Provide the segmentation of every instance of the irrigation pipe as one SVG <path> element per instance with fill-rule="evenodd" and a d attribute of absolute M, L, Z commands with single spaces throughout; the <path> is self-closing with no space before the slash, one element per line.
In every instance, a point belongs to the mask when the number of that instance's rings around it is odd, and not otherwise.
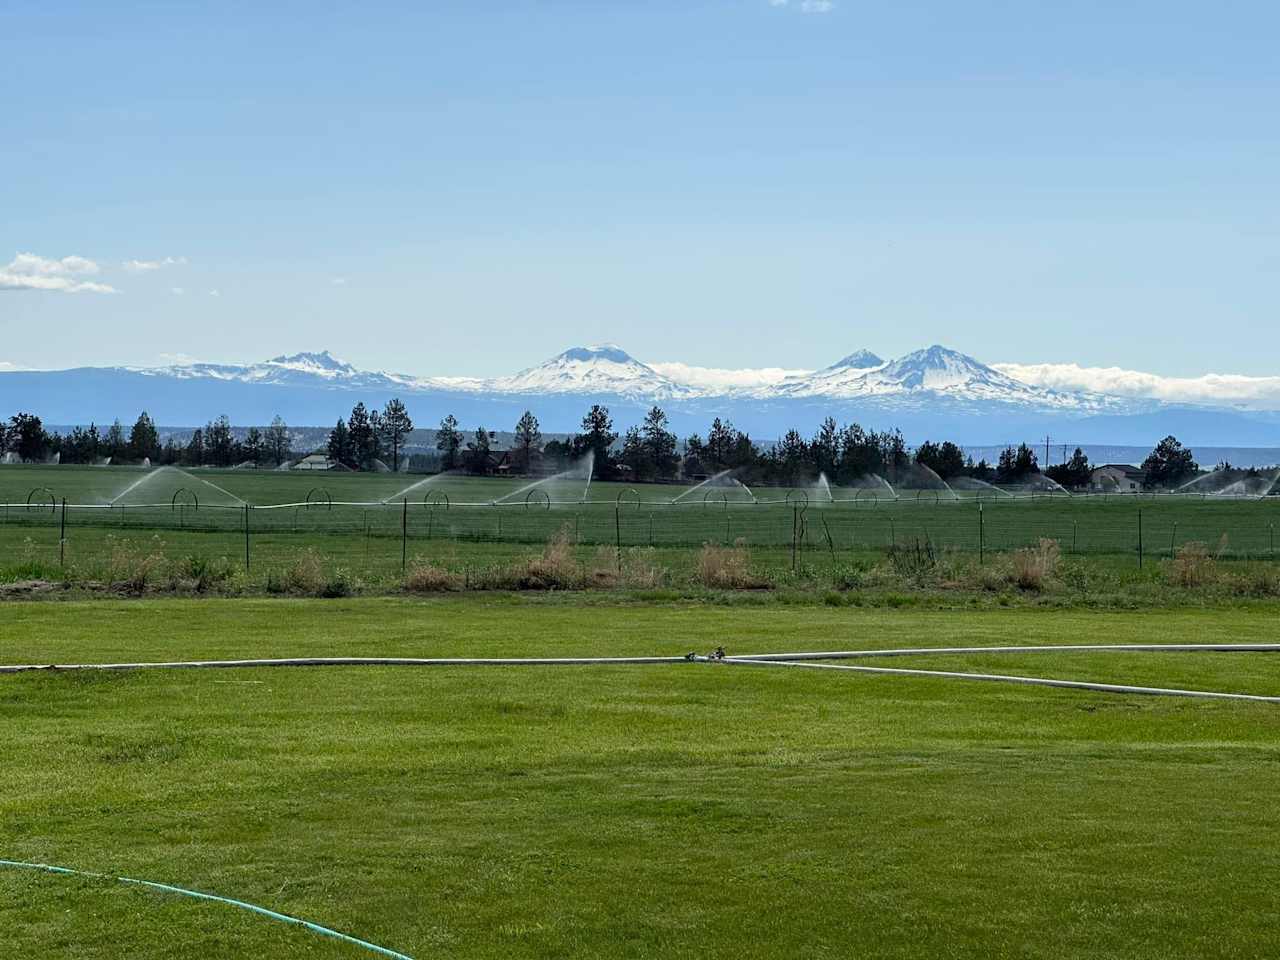
<path fill-rule="evenodd" d="M 820 663 L 792 660 L 774 660 L 726 657 L 722 662 L 736 665 L 801 668 L 903 676 L 915 676 L 987 681 L 1096 691 L 1110 693 L 1177 696 L 1207 699 L 1222 699 L 1280 703 L 1280 696 L 1268 696 L 1223 692 L 1190 690 L 1021 676 L 903 668 L 879 667 Z"/>
<path fill-rule="evenodd" d="M 140 662 L 0 665 L 0 675 L 45 671 L 114 671 L 152 669 L 209 669 L 267 667 L 386 666 L 433 667 L 500 666 L 641 665 L 663 665 L 694 662 L 723 662 L 741 665 L 798 667 L 878 674 L 980 680 L 1108 692 L 1256 701 L 1280 703 L 1280 696 L 1268 696 L 983 673 L 831 664 L 812 661 L 871 657 L 943 654 L 988 654 L 1074 652 L 1280 652 L 1280 644 L 1133 644 L 955 647 L 749 654 L 729 657 L 688 655 L 674 656 L 534 658 L 416 658 L 394 657 L 326 657 Z"/>
<path fill-rule="evenodd" d="M 828 660 L 941 654 L 981 654 L 1087 652 L 1280 652 L 1280 643 L 1250 643 L 1216 644 L 1191 643 L 1187 644 L 1120 644 L 1022 645 L 910 648 L 751 654 L 734 655 L 733 660 L 778 661 Z"/>
<path fill-rule="evenodd" d="M 373 953 L 398 960 L 414 960 L 407 955 L 309 921 L 278 912 L 247 902 L 162 883 L 120 876 L 116 876 L 44 864 L 0 859 L 0 867 L 32 870 L 56 874 L 115 881 L 188 897 L 233 906 L 279 921 L 300 926 L 318 934 L 361 947 Z"/>
<path fill-rule="evenodd" d="M 0 665 L 0 674 L 8 674 L 41 671 L 176 669 L 278 667 L 369 666 L 408 666 L 412 667 L 467 666 L 551 666 L 629 664 L 668 664 L 688 662 L 689 657 L 669 656 L 665 657 L 591 657 L 569 658 L 414 658 L 392 657 L 326 657 L 144 662 L 48 664 Z"/>

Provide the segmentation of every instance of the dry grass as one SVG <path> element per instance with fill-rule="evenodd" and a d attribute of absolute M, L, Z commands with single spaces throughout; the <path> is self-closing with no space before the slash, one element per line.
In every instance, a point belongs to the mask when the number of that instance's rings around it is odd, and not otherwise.
<path fill-rule="evenodd" d="M 115 587 L 138 593 L 144 591 L 149 583 L 159 577 L 167 564 L 163 553 L 164 543 L 156 536 L 143 545 L 127 539 L 110 538 L 110 550 L 107 563 L 106 579 Z"/>
<path fill-rule="evenodd" d="M 1206 544 L 1197 540 L 1183 544 L 1177 551 L 1174 560 L 1168 565 L 1168 578 L 1171 583 L 1186 588 L 1198 588 L 1217 582 L 1218 574 L 1216 559 L 1211 555 Z"/>
<path fill-rule="evenodd" d="M 656 589 L 664 586 L 667 580 L 667 571 L 655 562 L 656 551 L 651 548 L 635 547 L 622 552 L 620 556 L 615 549 L 603 546 L 597 549 L 588 576 L 590 586 L 602 589 Z"/>
<path fill-rule="evenodd" d="M 407 591 L 417 593 L 433 593 L 459 591 L 464 588 L 464 577 L 431 562 L 415 558 L 414 564 L 407 571 L 404 581 L 404 587 Z"/>
<path fill-rule="evenodd" d="M 1038 592 L 1042 590 L 1057 577 L 1061 556 L 1060 547 L 1056 540 L 1041 538 L 1036 546 L 1017 550 L 1012 555 L 1011 582 L 1022 590 Z"/>
<path fill-rule="evenodd" d="M 769 581 L 753 572 L 750 565 L 750 553 L 743 540 L 737 540 L 732 548 L 706 543 L 698 555 L 694 578 L 700 585 L 716 589 L 761 589 L 769 587 Z"/>

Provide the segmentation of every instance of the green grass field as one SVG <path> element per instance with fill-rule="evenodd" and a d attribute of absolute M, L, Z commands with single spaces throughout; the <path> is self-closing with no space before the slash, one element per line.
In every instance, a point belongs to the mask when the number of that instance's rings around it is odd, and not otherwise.
<path fill-rule="evenodd" d="M 0 475 L 0 535 L 0 559 L 89 562 L 111 551 L 107 539 L 159 537 L 174 555 L 244 558 L 244 526 L 250 529 L 251 553 L 266 562 L 279 562 L 308 547 L 353 568 L 398 572 L 401 556 L 439 552 L 438 542 L 454 544 L 454 551 L 480 543 L 541 544 L 565 530 L 576 544 L 680 549 L 737 541 L 790 554 L 791 547 L 836 561 L 916 542 L 961 552 L 1008 551 L 1048 538 L 1058 541 L 1064 553 L 1132 558 L 1168 556 L 1186 542 L 1203 542 L 1224 558 L 1275 559 L 1275 521 L 1280 514 L 1280 498 L 1253 500 L 1179 497 L 1060 497 L 935 500 L 933 494 L 898 501 L 874 500 L 855 490 L 833 490 L 838 502 L 823 505 L 812 491 L 767 488 L 755 492 L 770 503 L 749 503 L 741 491 L 715 489 L 707 501 L 697 494 L 672 507 L 669 501 L 688 491 L 686 486 L 593 483 L 583 505 L 584 480 L 567 480 L 522 495 L 523 480 L 446 477 L 430 480 L 403 475 L 201 470 L 190 472 L 84 467 L 2 467 Z M 70 503 L 100 507 L 67 510 L 65 537 L 58 505 L 64 497 Z M 413 483 L 425 484 L 397 498 L 396 494 Z"/>
<path fill-rule="evenodd" d="M 334 927 L 416 957 L 1258 957 L 1280 952 L 1273 916 L 1279 901 L 1280 713 L 1274 705 L 1112 695 L 954 681 L 698 664 L 559 668 L 293 669 L 0 676 L 4 789 L 0 796 L 0 856 L 162 881 L 249 901 Z M 464 655 L 677 654 L 725 643 L 731 652 L 913 645 L 1082 642 L 1275 641 L 1272 609 L 1121 613 L 1014 611 L 947 613 L 681 604 L 582 604 L 561 597 L 468 596 L 428 601 L 165 600 L 3 605 L 0 661 L 15 662 L 300 655 Z M 84 958 L 357 957 L 362 951 L 237 910 L 103 882 L 0 870 L 0 919 L 5 955 Z M 945 658 L 946 666 L 1278 694 L 1280 660 L 1266 655 L 1063 655 Z M 936 655 L 899 664 L 942 666 Z"/>

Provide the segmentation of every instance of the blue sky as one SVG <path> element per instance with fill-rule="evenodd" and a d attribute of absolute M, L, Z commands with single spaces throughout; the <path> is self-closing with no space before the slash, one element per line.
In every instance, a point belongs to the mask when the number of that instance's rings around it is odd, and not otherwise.
<path fill-rule="evenodd" d="M 732 0 L 360 4 L 70 4 L 11 0 L 0 7 L 0 81 L 6 91 L 0 165 L 0 361 L 27 366 L 258 359 L 289 351 L 327 348 L 361 366 L 428 374 L 504 375 L 576 343 L 615 341 L 640 358 L 721 367 L 818 367 L 863 346 L 887 356 L 939 341 L 991 361 L 1116 366 L 1173 375 L 1273 373 L 1280 340 L 1276 297 L 1280 266 L 1280 71 L 1274 45 L 1280 10 L 1271 3 L 892 3 Z"/>

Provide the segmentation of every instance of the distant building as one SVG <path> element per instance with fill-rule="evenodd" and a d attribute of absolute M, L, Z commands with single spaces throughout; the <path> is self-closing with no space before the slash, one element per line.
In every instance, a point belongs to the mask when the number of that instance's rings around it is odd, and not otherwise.
<path fill-rule="evenodd" d="M 1125 464 L 1105 464 L 1094 469 L 1091 473 L 1089 487 L 1092 492 L 1109 493 L 1136 493 L 1141 491 L 1145 480 L 1145 472 L 1131 465 Z"/>
<path fill-rule="evenodd" d="M 329 470 L 334 468 L 334 462 L 326 456 L 322 454 L 313 454 L 305 457 L 298 461 L 292 468 L 295 470 Z"/>

